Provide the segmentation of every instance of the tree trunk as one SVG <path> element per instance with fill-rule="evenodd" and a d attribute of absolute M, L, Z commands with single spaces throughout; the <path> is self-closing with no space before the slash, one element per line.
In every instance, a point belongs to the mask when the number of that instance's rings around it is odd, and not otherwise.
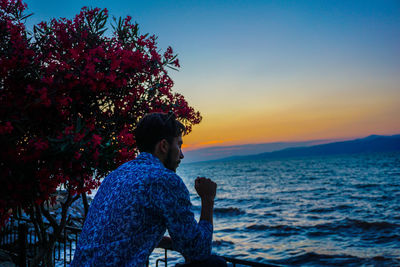
<path fill-rule="evenodd" d="M 84 209 L 84 219 L 85 221 L 88 212 L 89 206 L 87 198 L 85 191 L 83 194 L 82 192 L 82 198 Z"/>
<path fill-rule="evenodd" d="M 43 204 L 41 206 L 37 205 L 33 205 L 36 212 L 33 212 L 32 220 L 33 220 L 35 225 L 38 225 L 39 230 L 38 235 L 42 237 L 42 241 L 38 243 L 40 244 L 39 252 L 33 260 L 32 266 L 54 267 L 53 257 L 54 249 L 56 243 L 64 229 L 66 225 L 67 220 L 68 210 L 72 203 L 77 200 L 80 196 L 72 197 L 69 191 L 68 196 L 64 203 L 61 203 L 62 207 L 61 216 L 61 220 L 57 221 L 55 217 L 50 214 L 49 210 L 45 208 Z M 50 222 L 50 227 L 45 226 L 43 222 L 43 216 Z M 49 227 L 53 228 L 53 234 L 49 235 L 48 231 Z"/>

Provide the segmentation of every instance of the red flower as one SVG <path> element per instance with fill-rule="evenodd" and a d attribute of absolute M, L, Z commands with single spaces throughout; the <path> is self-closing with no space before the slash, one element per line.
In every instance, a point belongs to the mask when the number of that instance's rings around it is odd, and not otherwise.
<path fill-rule="evenodd" d="M 93 154 L 93 158 L 96 162 L 98 160 L 99 154 L 100 154 L 98 150 L 96 149 Z"/>
<path fill-rule="evenodd" d="M 11 121 L 10 123 L 9 121 L 4 124 L 6 125 L 0 125 L 0 135 L 5 134 L 11 134 L 14 128 L 11 123 Z"/>
<path fill-rule="evenodd" d="M 72 126 L 69 126 L 64 129 L 64 133 L 67 135 L 72 134 L 75 128 L 74 125 L 70 125 Z"/>
<path fill-rule="evenodd" d="M 93 147 L 95 148 L 99 145 L 101 144 L 102 138 L 102 137 L 96 134 L 93 134 L 92 139 Z"/>
<path fill-rule="evenodd" d="M 34 144 L 35 149 L 40 150 L 38 151 L 43 151 L 47 149 L 48 149 L 49 146 L 48 141 L 41 140 L 37 140 Z"/>
<path fill-rule="evenodd" d="M 85 134 L 83 133 L 76 133 L 74 137 L 73 141 L 76 142 L 76 143 L 81 141 L 85 136 Z"/>
<path fill-rule="evenodd" d="M 180 67 L 179 60 L 177 59 L 173 61 L 172 64 L 177 67 L 179 68 Z"/>
<path fill-rule="evenodd" d="M 31 94 L 34 93 L 34 89 L 31 85 L 27 85 L 26 92 L 27 94 Z"/>
<path fill-rule="evenodd" d="M 82 155 L 80 154 L 82 153 L 76 152 L 75 151 L 74 158 L 74 159 L 79 160 Z"/>

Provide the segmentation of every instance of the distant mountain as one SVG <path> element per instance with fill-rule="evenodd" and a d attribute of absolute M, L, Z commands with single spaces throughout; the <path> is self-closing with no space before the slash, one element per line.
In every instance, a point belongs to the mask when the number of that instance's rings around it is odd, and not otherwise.
<path fill-rule="evenodd" d="M 317 156 L 341 154 L 350 154 L 374 152 L 387 152 L 400 151 L 400 134 L 398 135 L 387 136 L 375 135 L 371 135 L 367 137 L 353 140 L 329 143 L 305 147 L 288 148 L 276 151 L 246 156 L 239 156 L 220 159 L 222 161 L 228 160 L 247 159 L 281 158 L 311 156 Z"/>
<path fill-rule="evenodd" d="M 215 160 L 235 156 L 239 156 L 252 155 L 262 153 L 275 151 L 291 147 L 305 147 L 319 144 L 328 143 L 335 140 L 311 140 L 313 141 L 291 142 L 277 142 L 271 143 L 249 144 L 229 146 L 220 146 L 210 147 L 188 151 L 184 151 L 184 163 Z"/>

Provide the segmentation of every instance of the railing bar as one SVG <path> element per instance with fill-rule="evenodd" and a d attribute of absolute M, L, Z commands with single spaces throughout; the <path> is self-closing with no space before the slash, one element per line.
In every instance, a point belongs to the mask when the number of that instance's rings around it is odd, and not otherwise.
<path fill-rule="evenodd" d="M 36 228 L 34 231 L 35 235 L 34 233 L 35 242 L 35 246 L 34 248 L 35 256 L 38 252 L 39 245 L 38 242 L 39 244 L 39 239 L 38 235 L 36 231 Z"/>
<path fill-rule="evenodd" d="M 165 267 L 167 267 L 167 249 L 165 249 Z"/>
<path fill-rule="evenodd" d="M 15 243 L 15 230 L 14 232 L 12 228 L 11 231 L 11 242 L 14 243 Z"/>
<path fill-rule="evenodd" d="M 12 230 L 11 242 L 14 243 L 15 243 L 15 231 Z"/>
<path fill-rule="evenodd" d="M 71 263 L 72 249 L 72 240 L 70 240 L 69 243 L 70 244 L 69 249 L 70 249 L 69 252 L 69 263 Z"/>
<path fill-rule="evenodd" d="M 57 242 L 58 246 L 58 260 L 62 259 L 61 258 L 61 243 L 59 242 Z"/>
<path fill-rule="evenodd" d="M 75 232 L 75 250 L 78 244 L 78 232 Z"/>
<path fill-rule="evenodd" d="M 7 235 L 5 236 L 5 240 L 6 244 L 7 244 L 9 240 L 8 241 L 9 235 L 9 225 L 7 225 L 6 230 Z"/>
<path fill-rule="evenodd" d="M 66 230 L 64 227 L 64 267 L 66 267 L 66 259 L 67 261 L 66 256 L 66 241 L 67 243 L 66 236 Z"/>
<path fill-rule="evenodd" d="M 27 250 L 25 253 L 25 266 L 28 266 L 27 263 L 29 260 Z M 26 234 L 25 239 L 26 247 L 30 249 L 30 246 L 28 241 L 28 237 Z M 28 233 L 28 225 L 26 225 L 26 233 Z"/>
<path fill-rule="evenodd" d="M 57 260 L 60 260 L 61 258 L 61 251 L 62 247 L 61 249 L 61 243 L 58 241 L 55 242 L 58 244 L 58 256 Z"/>
<path fill-rule="evenodd" d="M 13 241 L 14 245 L 17 239 L 16 234 L 17 234 L 14 230 L 13 232 Z M 19 222 L 17 222 L 17 230 L 19 226 Z"/>
<path fill-rule="evenodd" d="M 9 231 L 10 233 L 9 229 L 9 225 L 7 225 L 6 232 L 7 230 L 7 234 L 5 238 L 5 241 L 8 245 L 9 237 Z"/>

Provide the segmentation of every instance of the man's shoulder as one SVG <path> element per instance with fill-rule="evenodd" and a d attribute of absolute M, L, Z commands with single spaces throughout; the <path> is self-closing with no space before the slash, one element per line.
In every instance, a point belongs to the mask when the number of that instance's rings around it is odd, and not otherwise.
<path fill-rule="evenodd" d="M 152 178 L 151 180 L 155 182 L 166 182 L 174 184 L 175 183 L 179 183 L 183 182 L 181 178 L 174 172 L 162 166 L 163 167 L 157 166 L 155 166 L 148 169 L 148 176 Z"/>
<path fill-rule="evenodd" d="M 166 180 L 172 182 L 174 181 L 179 182 L 183 180 L 174 172 L 168 169 L 156 158 L 152 155 L 148 153 L 141 153 L 137 158 L 127 163 L 125 167 L 130 172 L 136 176 L 144 176 L 148 178 L 153 181 L 162 181 Z"/>
<path fill-rule="evenodd" d="M 146 173 L 151 171 L 160 173 L 164 171 L 163 170 L 162 166 L 155 158 L 151 156 L 147 153 L 141 153 L 134 159 L 130 161 L 126 162 L 121 165 L 116 169 L 113 172 L 116 174 L 123 173 L 127 173 L 131 174 L 135 173 L 137 174 Z"/>

